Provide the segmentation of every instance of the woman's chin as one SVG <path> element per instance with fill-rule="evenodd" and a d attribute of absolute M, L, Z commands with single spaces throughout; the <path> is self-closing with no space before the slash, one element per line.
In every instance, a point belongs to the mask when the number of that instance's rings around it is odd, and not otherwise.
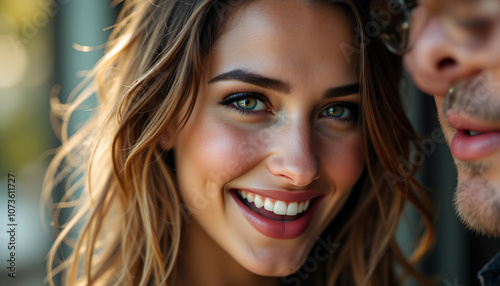
<path fill-rule="evenodd" d="M 257 275 L 263 276 L 274 277 L 282 277 L 290 275 L 294 273 L 299 270 L 302 264 L 306 257 L 300 259 L 296 258 L 292 260 L 290 259 L 271 259 L 267 261 L 244 261 L 241 265 L 249 271 Z"/>

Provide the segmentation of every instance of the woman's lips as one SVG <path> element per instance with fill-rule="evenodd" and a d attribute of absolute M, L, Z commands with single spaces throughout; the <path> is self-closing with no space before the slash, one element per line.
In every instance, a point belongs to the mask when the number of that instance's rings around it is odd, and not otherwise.
<path fill-rule="evenodd" d="M 230 193 L 243 215 L 254 228 L 261 233 L 269 237 L 277 239 L 291 239 L 299 236 L 305 232 L 312 219 L 317 206 L 324 196 L 315 195 L 307 209 L 294 215 L 280 215 L 265 209 L 263 207 L 259 208 L 253 203 L 251 203 L 240 197 L 239 190 L 231 189 Z M 288 204 L 294 203 L 289 201 Z M 296 203 L 300 203 L 297 200 Z"/>
<path fill-rule="evenodd" d="M 452 140 L 450 148 L 453 156 L 457 159 L 464 161 L 472 161 L 481 159 L 499 150 L 500 150 L 500 128 L 489 123 L 483 123 L 469 118 L 453 112 L 447 112 L 446 116 L 450 126 L 457 130 L 457 131 Z"/>

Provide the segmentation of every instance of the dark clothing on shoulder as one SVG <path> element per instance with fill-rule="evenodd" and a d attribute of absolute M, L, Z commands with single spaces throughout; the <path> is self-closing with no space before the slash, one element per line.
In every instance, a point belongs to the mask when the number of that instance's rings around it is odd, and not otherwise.
<path fill-rule="evenodd" d="M 500 253 L 499 253 L 491 260 L 479 271 L 478 276 L 482 286 L 500 286 Z"/>

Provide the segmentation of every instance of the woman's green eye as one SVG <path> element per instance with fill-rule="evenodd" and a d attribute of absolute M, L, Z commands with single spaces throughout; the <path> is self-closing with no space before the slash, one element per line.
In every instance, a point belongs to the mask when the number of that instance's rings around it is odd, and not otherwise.
<path fill-rule="evenodd" d="M 243 98 L 245 99 L 238 100 L 234 102 L 234 105 L 240 108 L 247 110 L 253 110 L 257 105 L 257 100 L 253 98 Z"/>
<path fill-rule="evenodd" d="M 233 102 L 233 105 L 238 108 L 247 111 L 254 111 L 263 110 L 267 109 L 266 105 L 261 101 L 255 98 L 250 97 L 246 97 L 246 98 L 239 99 Z"/>
<path fill-rule="evenodd" d="M 268 99 L 264 95 L 257 93 L 248 92 L 238 93 L 232 94 L 224 98 L 218 102 L 221 105 L 226 106 L 234 110 L 239 112 L 244 115 L 259 115 L 263 112 L 269 112 L 270 110 L 269 106 L 271 105 Z"/>
<path fill-rule="evenodd" d="M 348 108 L 344 106 L 331 106 L 323 111 L 323 115 L 325 116 L 337 118 L 341 118 L 345 119 L 346 118 L 350 118 L 352 114 L 352 111 Z"/>

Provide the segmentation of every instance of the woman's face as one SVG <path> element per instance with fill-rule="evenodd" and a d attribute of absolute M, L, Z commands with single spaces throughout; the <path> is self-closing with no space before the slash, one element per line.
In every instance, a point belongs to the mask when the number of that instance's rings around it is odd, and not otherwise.
<path fill-rule="evenodd" d="M 194 109 L 191 116 L 174 145 L 178 183 L 182 198 L 192 217 L 190 223 L 196 223 L 217 244 L 245 268 L 257 274 L 269 276 L 283 276 L 293 273 L 301 266 L 318 237 L 343 206 L 364 166 L 360 134 L 357 127 L 358 89 L 358 73 L 355 66 L 343 52 L 343 48 L 353 45 L 353 29 L 347 17 L 340 9 L 323 6 L 313 7 L 299 0 L 275 1 L 263 0 L 252 2 L 234 12 L 226 30 L 209 55 Z"/>

